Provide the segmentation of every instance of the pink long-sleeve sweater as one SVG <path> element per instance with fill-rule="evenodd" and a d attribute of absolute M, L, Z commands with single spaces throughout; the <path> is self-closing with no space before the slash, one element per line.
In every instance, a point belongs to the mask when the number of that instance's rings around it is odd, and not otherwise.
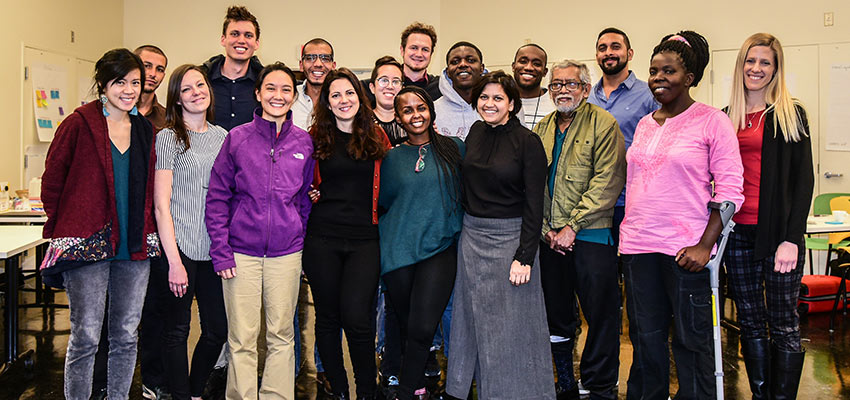
<path fill-rule="evenodd" d="M 627 172 L 625 218 L 621 225 L 620 253 L 625 254 L 660 253 L 674 256 L 681 248 L 697 244 L 702 236 L 711 213 L 707 206 L 710 201 L 733 201 L 739 210 L 743 200 L 743 169 L 734 127 L 725 113 L 708 105 L 696 102 L 685 111 L 659 125 L 650 113 L 641 119 L 636 129 L 633 142 L 627 153 Z"/>

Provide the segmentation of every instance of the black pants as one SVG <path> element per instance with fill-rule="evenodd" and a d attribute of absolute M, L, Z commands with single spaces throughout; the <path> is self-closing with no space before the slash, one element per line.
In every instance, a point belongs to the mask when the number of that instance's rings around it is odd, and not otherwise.
<path fill-rule="evenodd" d="M 383 276 L 390 302 L 398 318 L 404 352 L 402 362 L 399 391 L 399 399 L 406 400 L 412 398 L 415 390 L 424 386 L 424 370 L 434 336 L 453 289 L 457 268 L 457 246 L 453 245 L 445 250 L 427 259 L 413 265 L 395 270 Z"/>
<path fill-rule="evenodd" d="M 167 387 L 168 381 L 165 372 L 164 350 L 162 344 L 162 337 L 165 324 L 166 306 L 168 299 L 173 296 L 168 287 L 168 264 L 165 256 L 151 260 L 151 272 L 140 324 L 139 337 L 139 352 L 140 370 L 143 384 L 148 387 Z"/>
<path fill-rule="evenodd" d="M 398 317 L 391 301 L 389 301 L 389 295 L 385 293 L 384 309 L 378 311 L 384 313 L 384 353 L 380 365 L 382 374 L 386 379 L 390 376 L 396 376 L 397 378 L 400 373 L 403 347 Z"/>
<path fill-rule="evenodd" d="M 667 399 L 669 394 L 669 360 L 668 335 L 672 323 L 673 329 L 672 351 L 677 370 L 679 390 L 674 398 L 683 400 L 690 399 L 715 399 L 714 359 L 712 341 L 712 326 L 711 293 L 708 269 L 693 274 L 679 267 L 673 256 L 656 253 L 623 255 L 623 265 L 625 276 L 630 338 L 635 351 L 635 356 L 628 380 L 627 399 L 657 400 Z"/>
<path fill-rule="evenodd" d="M 221 279 L 215 272 L 211 261 L 196 261 L 190 259 L 180 251 L 180 257 L 188 277 L 188 287 L 185 295 L 178 298 L 172 294 L 165 302 L 166 313 L 164 317 L 163 344 L 165 368 L 169 391 L 175 400 L 182 400 L 201 396 L 209 376 L 219 356 L 221 349 L 227 338 L 227 321 L 224 304 Z M 188 364 L 187 348 L 192 312 L 192 303 L 196 296 L 200 320 L 201 334 L 193 352 L 191 371 Z"/>
<path fill-rule="evenodd" d="M 340 329 L 344 330 L 349 346 L 349 352 L 353 366 L 357 394 L 364 396 L 374 394 L 376 387 L 375 339 L 376 335 L 375 320 L 376 294 L 380 270 L 378 239 L 357 240 L 308 234 L 305 240 L 303 255 L 303 266 L 312 290 L 316 313 L 316 338 L 318 349 L 326 375 L 335 393 L 347 393 L 349 389 L 343 362 Z"/>
<path fill-rule="evenodd" d="M 735 302 L 741 327 L 741 336 L 748 339 L 761 338 L 769 338 L 781 351 L 798 352 L 802 350 L 799 326 L 799 317 L 797 306 L 805 261 L 805 246 L 798 246 L 797 264 L 795 269 L 787 273 L 774 272 L 774 254 L 762 260 L 755 260 L 755 225 L 736 225 L 735 230 L 730 234 L 730 238 L 724 259 L 728 276 L 729 287 Z"/>
<path fill-rule="evenodd" d="M 588 325 L 587 335 L 580 365 L 582 385 L 598 398 L 616 398 L 615 388 L 618 380 L 619 358 L 619 307 L 617 259 L 616 250 L 613 246 L 579 240 L 575 240 L 573 250 L 562 255 L 550 249 L 547 244 L 541 243 L 540 255 L 541 277 L 550 335 L 563 337 L 574 341 L 576 330 L 580 323 L 576 315 L 576 294 Z"/>

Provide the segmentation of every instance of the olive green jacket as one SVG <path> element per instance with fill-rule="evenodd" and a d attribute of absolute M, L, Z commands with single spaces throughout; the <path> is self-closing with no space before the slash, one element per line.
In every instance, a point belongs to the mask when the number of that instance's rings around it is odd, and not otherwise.
<path fill-rule="evenodd" d="M 543 236 L 549 231 L 569 226 L 576 232 L 585 229 L 608 228 L 612 227 L 613 208 L 624 186 L 626 169 L 624 138 L 614 117 L 602 108 L 582 100 L 576 111 L 574 118 L 567 130 L 556 172 L 557 176 L 553 186 L 554 196 L 550 196 L 548 184 L 545 189 L 544 204 L 544 217 L 542 231 Z M 547 158 L 547 164 L 551 166 L 557 126 L 557 111 L 548 115 L 534 127 L 534 131 L 542 140 Z"/>

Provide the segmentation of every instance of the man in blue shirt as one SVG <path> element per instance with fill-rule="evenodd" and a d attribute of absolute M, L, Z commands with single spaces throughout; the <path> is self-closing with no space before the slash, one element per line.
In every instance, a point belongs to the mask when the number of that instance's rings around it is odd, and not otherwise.
<path fill-rule="evenodd" d="M 258 105 L 254 91 L 256 79 L 263 66 L 253 53 L 259 48 L 260 29 L 256 17 L 243 6 L 231 6 L 227 11 L 220 40 L 226 54 L 214 56 L 204 63 L 213 93 L 215 108 L 215 124 L 229 130 L 236 126 L 252 121 L 254 110 Z"/>
<path fill-rule="evenodd" d="M 658 109 L 659 105 L 655 100 L 645 81 L 638 80 L 628 66 L 634 55 L 627 35 L 617 28 L 609 27 L 599 33 L 596 45 L 596 60 L 603 73 L 602 77 L 592 88 L 588 98 L 588 102 L 603 108 L 614 116 L 625 139 L 625 144 L 627 151 L 632 142 L 636 126 L 642 117 Z M 612 232 L 616 246 L 619 242 L 619 227 L 624 217 L 625 193 L 625 188 L 616 202 L 614 213 L 614 223 Z"/>
<path fill-rule="evenodd" d="M 600 32 L 596 44 L 596 60 L 603 73 L 602 77 L 592 88 L 588 98 L 588 102 L 603 108 L 614 116 L 625 139 L 625 146 L 627 150 L 632 143 L 636 127 L 641 118 L 658 109 L 660 105 L 655 100 L 646 82 L 637 79 L 634 73 L 628 67 L 629 61 L 633 59 L 634 52 L 630 45 L 629 37 L 621 30 L 610 26 Z M 619 227 L 624 217 L 625 193 L 625 187 L 619 197 L 614 208 L 612 234 L 615 246 L 619 245 Z M 628 386 L 629 390 L 634 389 L 641 384 L 630 379 Z M 631 373 L 631 377 L 640 376 L 636 373 Z M 633 363 L 631 367 L 633 371 L 637 366 Z M 580 389 L 584 389 L 580 383 Z"/>

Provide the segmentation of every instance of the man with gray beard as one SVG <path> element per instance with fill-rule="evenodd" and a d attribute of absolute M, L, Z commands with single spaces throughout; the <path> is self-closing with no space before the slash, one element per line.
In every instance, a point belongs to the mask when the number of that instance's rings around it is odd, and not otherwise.
<path fill-rule="evenodd" d="M 619 365 L 619 308 L 618 297 L 609 295 L 618 291 L 617 255 L 611 231 L 614 205 L 625 183 L 625 153 L 624 140 L 616 120 L 610 113 L 586 101 L 591 88 L 589 71 L 586 65 L 572 60 L 566 60 L 551 67 L 548 89 L 556 110 L 545 117 L 535 128 L 543 143 L 549 167 L 548 180 L 544 198 L 544 215 L 540 253 L 541 274 L 553 356 L 558 377 L 556 392 L 559 399 L 579 399 L 578 387 L 573 373 L 572 358 L 576 328 L 580 323 L 575 312 L 576 294 L 588 325 L 586 342 L 580 364 L 581 378 L 584 388 L 590 391 L 590 399 L 615 399 Z"/>

